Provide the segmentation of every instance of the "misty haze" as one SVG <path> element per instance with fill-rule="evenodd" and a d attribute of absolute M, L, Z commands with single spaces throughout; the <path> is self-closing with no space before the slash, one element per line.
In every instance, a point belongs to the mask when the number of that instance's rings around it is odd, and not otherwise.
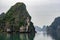
<path fill-rule="evenodd" d="M 0 0 L 0 40 L 60 40 L 60 0 Z"/>

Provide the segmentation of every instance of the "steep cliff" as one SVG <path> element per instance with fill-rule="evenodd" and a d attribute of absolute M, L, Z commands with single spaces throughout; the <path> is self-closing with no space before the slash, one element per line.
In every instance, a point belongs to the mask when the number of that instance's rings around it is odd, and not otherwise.
<path fill-rule="evenodd" d="M 55 19 L 52 24 L 48 27 L 47 28 L 47 33 L 48 33 L 55 36 L 57 35 L 58 37 L 60 34 L 60 17 L 59 17 L 55 18 Z"/>
<path fill-rule="evenodd" d="M 4 29 L 5 25 L 5 13 L 1 13 L 3 14 L 0 14 L 0 31 L 2 31 Z"/>
<path fill-rule="evenodd" d="M 55 19 L 49 27 L 47 27 L 47 33 L 51 35 L 52 37 L 53 38 L 57 40 L 60 40 L 60 17 L 59 17 L 55 18 Z"/>
<path fill-rule="evenodd" d="M 27 32 L 31 32 L 31 31 L 35 32 L 35 29 L 32 22 L 31 21 L 31 17 L 26 9 L 26 7 L 24 3 L 19 2 L 17 3 L 10 8 L 5 15 L 4 21 L 5 19 L 5 25 L 4 30 L 7 31 L 14 31 Z"/>

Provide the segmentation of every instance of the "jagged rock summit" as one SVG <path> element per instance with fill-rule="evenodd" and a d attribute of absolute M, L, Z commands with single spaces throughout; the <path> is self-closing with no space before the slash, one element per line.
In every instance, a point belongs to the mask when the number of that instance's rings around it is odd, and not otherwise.
<path fill-rule="evenodd" d="M 21 3 L 21 2 L 16 3 L 15 5 L 12 6 L 7 12 L 5 15 L 5 18 L 4 18 L 4 25 L 2 25 L 2 26 L 5 26 L 3 28 L 0 29 L 3 29 L 4 31 L 8 31 L 8 32 L 11 31 L 11 32 L 17 32 L 18 30 L 19 32 L 35 32 L 35 29 L 33 23 L 31 22 L 31 17 L 26 9 L 26 5 L 24 3 Z M 3 24 L 1 23 L 1 24 Z M 0 26 L 1 26 L 1 25 Z"/>

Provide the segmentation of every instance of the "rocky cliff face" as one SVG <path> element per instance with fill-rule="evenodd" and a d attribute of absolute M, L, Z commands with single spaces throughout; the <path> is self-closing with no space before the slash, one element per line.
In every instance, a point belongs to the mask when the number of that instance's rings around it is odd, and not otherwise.
<path fill-rule="evenodd" d="M 60 40 L 60 17 L 59 17 L 55 18 L 55 19 L 52 24 L 48 27 L 47 28 L 47 33 L 51 35 L 54 39 Z"/>
<path fill-rule="evenodd" d="M 59 17 L 55 18 L 55 19 L 51 25 L 49 26 L 49 30 L 54 31 L 56 31 L 60 29 L 60 17 Z"/>
<path fill-rule="evenodd" d="M 4 30 L 7 31 L 14 31 L 27 32 L 31 32 L 31 31 L 35 32 L 35 29 L 32 22 L 31 21 L 31 17 L 27 11 L 26 8 L 25 4 L 23 3 L 17 2 L 19 3 L 17 3 L 9 9 L 5 15 L 4 22 L 5 20 L 5 24 L 4 27 L 5 25 Z"/>
<path fill-rule="evenodd" d="M 5 25 L 5 13 L 1 13 L 3 14 L 0 14 L 0 31 L 2 31 L 4 29 Z"/>

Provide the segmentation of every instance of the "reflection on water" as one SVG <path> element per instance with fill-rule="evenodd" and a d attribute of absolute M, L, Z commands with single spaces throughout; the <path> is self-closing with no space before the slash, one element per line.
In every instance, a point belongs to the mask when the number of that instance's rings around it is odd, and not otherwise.
<path fill-rule="evenodd" d="M 6 33 L 0 33 L 0 40 L 33 40 L 35 36 L 35 33 L 31 34 L 33 33 L 10 33 L 12 34 Z"/>
<path fill-rule="evenodd" d="M 53 40 L 50 35 L 49 37 L 46 32 L 42 33 L 44 32 L 39 32 L 41 33 L 36 33 L 35 36 L 34 40 Z"/>
<path fill-rule="evenodd" d="M 53 39 L 58 40 L 60 40 L 60 32 L 54 32 L 47 34 L 50 35 Z"/>
<path fill-rule="evenodd" d="M 48 36 L 46 32 L 41 32 L 39 33 L 10 33 L 12 34 L 6 33 L 0 33 L 0 40 L 60 40 L 60 37 L 57 33 L 49 35 L 48 33 Z"/>

